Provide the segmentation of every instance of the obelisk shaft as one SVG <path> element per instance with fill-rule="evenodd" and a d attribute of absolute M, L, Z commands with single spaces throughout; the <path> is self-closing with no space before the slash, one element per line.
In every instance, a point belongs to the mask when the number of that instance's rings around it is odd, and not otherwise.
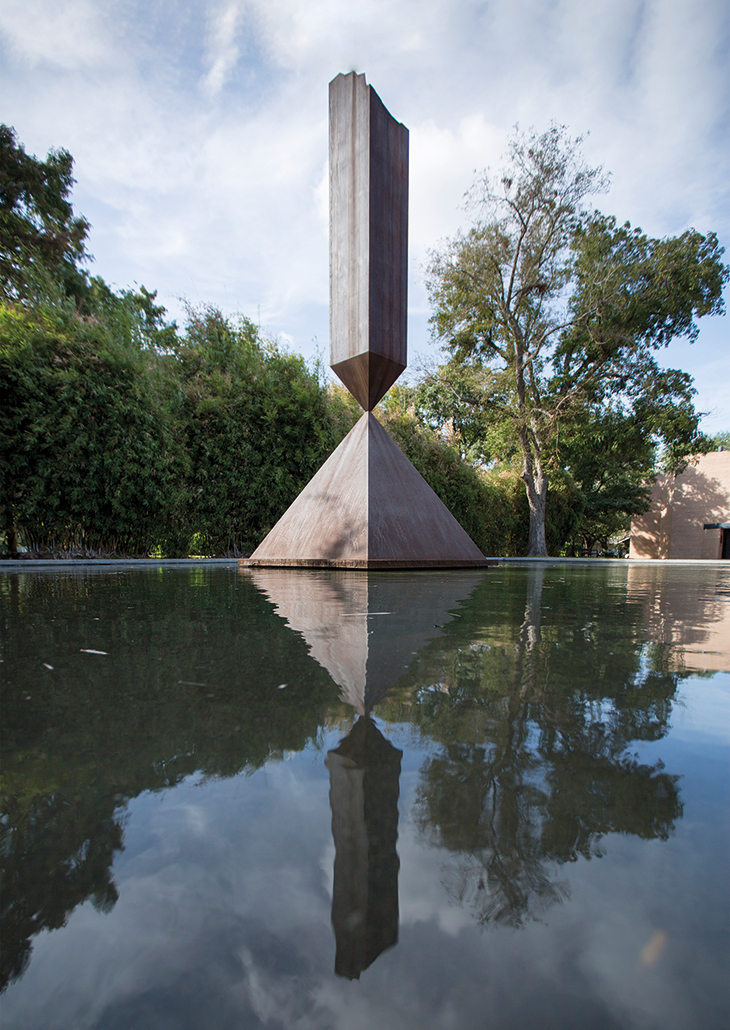
<path fill-rule="evenodd" d="M 365 83 L 365 75 L 338 75 L 330 84 L 330 364 L 364 409 L 371 410 L 406 367 L 408 190 L 408 130 L 388 113 L 374 90 Z"/>

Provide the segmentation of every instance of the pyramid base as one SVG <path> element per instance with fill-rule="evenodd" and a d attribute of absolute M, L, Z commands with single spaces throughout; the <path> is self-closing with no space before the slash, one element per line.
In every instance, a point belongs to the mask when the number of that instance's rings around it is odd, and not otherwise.
<path fill-rule="evenodd" d="M 371 570 L 437 568 L 463 568 L 497 566 L 498 562 L 484 558 L 476 559 L 387 559 L 369 558 L 358 559 L 288 558 L 256 558 L 238 559 L 238 565 L 244 567 L 274 567 L 295 568 L 299 567 L 320 568 L 338 568 Z"/>
<path fill-rule="evenodd" d="M 487 559 L 372 414 L 366 412 L 251 555 L 240 564 L 251 567 L 287 567 L 364 569 L 470 568 L 488 565 Z"/>

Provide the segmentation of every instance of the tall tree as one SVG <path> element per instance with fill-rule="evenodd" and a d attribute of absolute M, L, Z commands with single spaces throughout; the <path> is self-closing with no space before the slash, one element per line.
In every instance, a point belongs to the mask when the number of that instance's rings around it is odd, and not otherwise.
<path fill-rule="evenodd" d="M 73 182 L 73 159 L 67 150 L 51 150 L 44 162 L 28 154 L 11 127 L 0 123 L 0 300 L 12 301 L 26 298 L 31 290 L 33 282 L 48 275 L 62 288 L 64 293 L 79 300 L 87 289 L 87 276 L 80 266 L 87 257 L 85 242 L 90 226 L 86 219 L 75 215 L 69 198 Z"/>
<path fill-rule="evenodd" d="M 497 420 L 510 422 L 521 452 L 522 470 L 530 512 L 528 555 L 546 555 L 545 512 L 550 469 L 556 460 L 556 443 L 561 424 L 611 397 L 640 396 L 661 378 L 653 352 L 678 336 L 697 337 L 696 317 L 723 313 L 722 288 L 730 272 L 720 259 L 723 252 L 714 233 L 704 236 L 692 228 L 677 238 L 658 240 L 588 209 L 588 198 L 607 187 L 600 168 L 588 168 L 580 153 L 581 138 L 571 139 L 564 128 L 554 126 L 544 133 L 514 134 L 501 175 L 481 175 L 469 196 L 477 217 L 471 229 L 454 237 L 429 263 L 428 285 L 434 307 L 432 323 L 436 337 L 444 343 L 455 369 L 467 365 L 478 374 L 481 402 Z"/>

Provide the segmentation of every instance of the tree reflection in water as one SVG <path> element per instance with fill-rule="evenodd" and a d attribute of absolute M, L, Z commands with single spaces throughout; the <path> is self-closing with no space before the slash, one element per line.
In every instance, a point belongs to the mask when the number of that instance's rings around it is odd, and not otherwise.
<path fill-rule="evenodd" d="M 118 896 L 111 865 L 122 848 L 126 803 L 142 793 L 172 787 L 193 773 L 212 779 L 250 772 L 288 751 L 299 751 L 314 742 L 337 694 L 323 669 L 308 659 L 304 642 L 272 616 L 270 606 L 247 580 L 201 568 L 171 575 L 159 570 L 124 575 L 102 570 L 41 576 L 28 573 L 0 579 L 3 603 L 0 617 L 4 662 L 0 686 L 3 714 L 3 775 L 0 802 L 0 858 L 3 886 L 0 902 L 0 931 L 3 943 L 0 991 L 23 973 L 30 959 L 33 937 L 41 931 L 63 927 L 76 906 L 89 899 L 103 912 L 112 909 Z M 81 647 L 108 652 L 103 655 L 85 655 Z"/>
<path fill-rule="evenodd" d="M 582 619 L 568 617 L 580 608 L 579 598 L 561 590 L 564 617 L 552 620 L 547 640 L 541 626 L 544 566 L 529 569 L 522 620 L 509 635 L 509 623 L 476 626 L 452 646 L 439 648 L 414 671 L 418 678 L 430 671 L 431 688 L 417 687 L 411 699 L 411 717 L 439 746 L 438 753 L 426 761 L 417 795 L 416 822 L 424 839 L 455 854 L 443 868 L 444 885 L 451 898 L 472 908 L 480 924 L 499 923 L 519 927 L 569 896 L 569 885 L 558 876 L 562 863 L 601 856 L 601 839 L 610 832 L 667 840 L 683 811 L 676 776 L 666 773 L 662 763 L 644 764 L 630 749 L 634 742 L 654 741 L 666 735 L 678 675 L 643 665 L 635 607 L 622 603 L 620 612 L 602 613 L 599 598 L 584 598 Z M 479 596 L 466 607 L 479 618 Z"/>

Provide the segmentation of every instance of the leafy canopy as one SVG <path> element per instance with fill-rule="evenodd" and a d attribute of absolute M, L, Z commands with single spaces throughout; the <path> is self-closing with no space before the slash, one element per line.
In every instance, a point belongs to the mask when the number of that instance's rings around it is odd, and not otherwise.
<path fill-rule="evenodd" d="M 451 421 L 472 437 L 468 446 L 477 447 L 476 433 L 485 438 L 484 457 L 494 452 L 495 426 L 518 446 L 530 512 L 529 554 L 545 554 L 545 507 L 550 473 L 560 466 L 560 433 L 607 404 L 633 417 L 647 404 L 664 409 L 661 434 L 675 469 L 691 451 L 703 448 L 689 383 L 680 371 L 660 372 L 654 353 L 678 336 L 697 337 L 697 317 L 723 313 L 722 288 L 729 278 L 716 235 L 689 230 L 675 238 L 658 240 L 589 208 L 588 199 L 608 186 L 601 169 L 588 167 L 580 154 L 581 138 L 570 139 L 564 127 L 553 126 L 545 133 L 514 134 L 501 174 L 480 176 L 468 196 L 475 223 L 431 255 L 427 282 L 434 309 L 431 326 L 450 357 L 437 375 L 435 402 L 452 407 Z"/>
<path fill-rule="evenodd" d="M 84 245 L 90 226 L 85 218 L 75 215 L 69 198 L 71 189 L 75 181 L 72 175 L 73 159 L 66 149 L 51 150 L 44 162 L 27 153 L 11 127 L 0 123 L 0 298 L 9 301 L 26 299 L 31 294 L 33 281 L 47 274 L 63 286 L 65 293 L 80 300 L 86 288 L 86 274 L 79 265 L 90 258 Z"/>

